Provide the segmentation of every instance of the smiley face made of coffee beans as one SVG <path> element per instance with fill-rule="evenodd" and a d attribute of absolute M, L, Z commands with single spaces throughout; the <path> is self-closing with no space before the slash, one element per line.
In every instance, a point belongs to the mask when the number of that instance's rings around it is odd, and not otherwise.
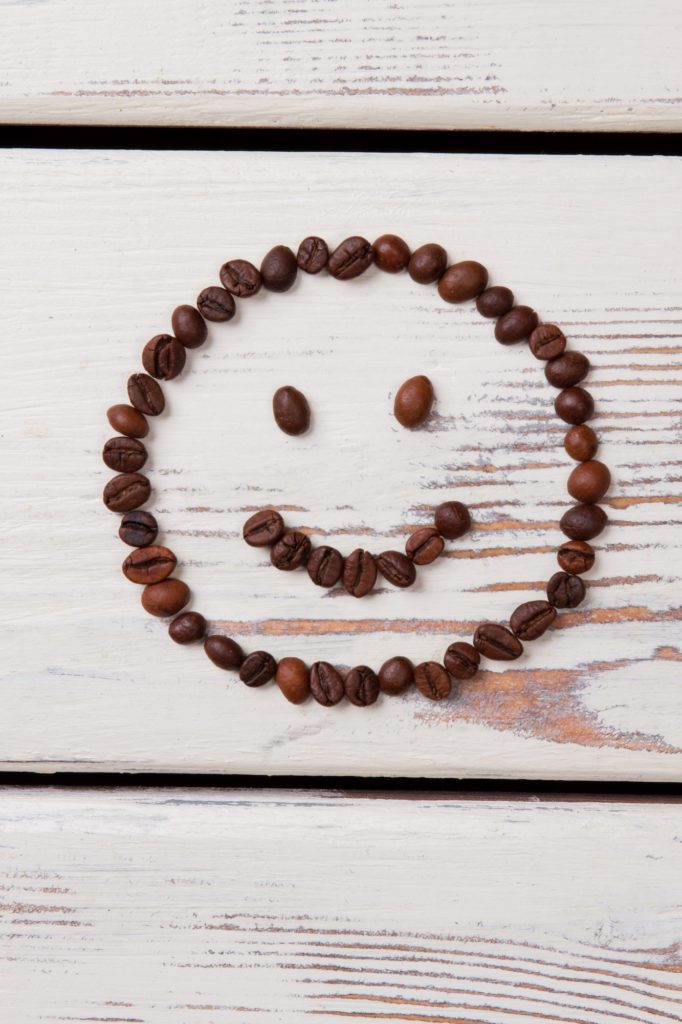
<path fill-rule="evenodd" d="M 445 248 L 430 242 L 412 252 L 400 237 L 387 233 L 371 244 L 361 236 L 346 237 L 331 253 L 324 239 L 314 236 L 303 239 L 296 253 L 282 244 L 268 251 L 259 269 L 246 260 L 230 259 L 220 269 L 221 286 L 209 286 L 199 294 L 196 306 L 178 305 L 171 317 L 172 334 L 156 334 L 142 351 L 143 372 L 133 373 L 127 384 L 129 403 L 111 406 L 106 415 L 117 435 L 104 443 L 103 460 L 117 474 L 104 486 L 105 507 L 122 515 L 118 536 L 134 549 L 122 564 L 125 577 L 142 586 L 141 603 L 148 614 L 171 619 L 168 634 L 178 645 L 202 641 L 207 655 L 220 669 L 236 672 L 247 686 L 258 687 L 274 679 L 287 700 L 300 704 L 311 695 L 325 707 L 345 700 L 362 707 L 375 703 L 380 694 L 397 695 L 415 686 L 426 698 L 438 701 L 449 697 L 454 680 L 473 679 L 483 659 L 513 661 L 523 654 L 523 643 L 539 638 L 555 621 L 558 609 L 575 608 L 586 596 L 582 574 L 593 568 L 595 553 L 589 542 L 603 531 L 608 517 L 598 503 L 610 486 L 610 470 L 595 458 L 599 439 L 586 423 L 594 413 L 593 397 L 580 385 L 590 369 L 584 354 L 567 350 L 565 334 L 553 323 L 541 323 L 533 308 L 515 304 L 512 292 L 504 286 L 489 286 L 486 267 L 468 259 L 449 265 Z M 170 549 L 155 544 L 158 528 L 154 516 L 142 508 L 150 497 L 150 480 L 140 472 L 146 460 L 147 417 L 159 415 L 166 405 L 160 383 L 180 376 L 189 351 L 201 346 L 207 337 L 206 321 L 227 323 L 235 316 L 235 299 L 253 298 L 262 288 L 278 293 L 290 290 L 299 271 L 313 275 L 325 271 L 341 282 L 357 278 L 373 266 L 391 275 L 405 271 L 420 285 L 436 285 L 441 299 L 452 304 L 474 301 L 481 316 L 495 321 L 494 338 L 503 346 L 527 341 L 531 354 L 543 364 L 546 380 L 557 390 L 554 411 L 569 427 L 564 440 L 565 451 L 577 462 L 567 481 L 568 494 L 577 502 L 564 513 L 559 526 L 568 539 L 557 548 L 559 570 L 550 577 L 544 598 L 521 603 L 512 613 L 508 624 L 481 622 L 471 643 L 456 639 L 445 651 L 442 663 L 430 661 L 414 666 L 405 656 L 392 657 L 376 672 L 362 664 L 343 674 L 329 662 L 319 661 L 309 667 L 297 656 L 276 660 L 264 650 L 246 654 L 233 638 L 209 630 L 207 621 L 197 611 L 183 611 L 191 598 L 187 584 L 173 575 L 178 560 Z M 357 598 L 370 593 L 378 572 L 393 586 L 410 586 L 419 567 L 439 557 L 446 539 L 458 538 L 469 526 L 468 510 L 458 502 L 446 502 L 436 510 L 434 525 L 422 526 L 406 540 L 405 553 L 390 550 L 375 556 L 358 548 L 345 558 L 331 547 L 313 548 L 307 534 L 286 528 L 277 510 L 261 509 L 244 524 L 244 540 L 254 547 L 270 546 L 272 563 L 282 569 L 307 568 L 313 583 L 333 587 L 340 579 L 348 592 Z M 404 426 L 417 427 L 430 410 L 432 394 L 427 377 L 408 380 L 396 395 L 395 415 Z M 288 387 L 284 405 L 307 426 L 303 395 Z"/>

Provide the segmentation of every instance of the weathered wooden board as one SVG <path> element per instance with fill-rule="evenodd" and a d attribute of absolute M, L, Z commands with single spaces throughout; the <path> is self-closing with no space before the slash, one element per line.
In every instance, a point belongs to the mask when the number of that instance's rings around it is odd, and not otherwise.
<path fill-rule="evenodd" d="M 557 1024 L 657 1024 L 682 1020 L 680 873 L 682 869 L 681 804 L 645 804 L 353 798 L 336 794 L 173 789 L 152 791 L 2 791 L 0 798 L 0 991 L 5 1019 L 16 1024 L 87 1021 L 184 1024 L 353 1020 L 442 1024 L 513 1024 L 519 1020 Z"/>
<path fill-rule="evenodd" d="M 0 762 L 6 767 L 278 773 L 660 779 L 682 778 L 680 439 L 682 363 L 680 162 L 673 159 L 38 152 L 16 151 L 0 158 L 4 298 L 0 590 L 2 613 Z M 557 319 L 591 359 L 603 456 L 614 472 L 609 529 L 600 539 L 588 600 L 510 667 L 494 666 L 440 706 L 415 695 L 362 709 L 288 706 L 275 688 L 251 691 L 210 665 L 200 649 L 180 650 L 139 607 L 139 589 L 123 580 L 116 520 L 101 505 L 106 406 L 125 397 L 125 382 L 147 337 L 168 327 L 169 310 L 213 281 L 225 257 L 259 258 L 276 241 L 294 244 L 312 229 L 336 242 L 350 232 L 400 231 L 413 244 L 440 238 L 454 258 L 477 257 L 547 319 Z M 153 508 L 201 609 L 252 649 L 377 667 L 391 654 L 433 659 L 484 618 L 505 619 L 553 573 L 569 465 L 540 365 L 522 348 L 500 347 L 473 308 L 445 307 L 434 290 L 374 272 L 351 283 L 306 278 L 284 297 L 266 293 L 241 304 L 238 319 L 212 331 L 209 344 L 192 355 L 184 377 L 166 386 L 169 408 L 150 435 Z M 455 495 L 471 505 L 476 527 L 406 593 L 384 588 L 366 601 L 316 590 L 304 573 L 278 573 L 240 538 L 249 511 L 273 503 L 294 523 L 350 552 L 356 546 L 401 547 L 410 528 L 428 521 L 434 504 Z M 403 378 L 427 372 L 437 391 L 437 410 L 428 430 L 406 433 L 392 418 L 391 396 Z M 286 438 L 273 424 L 269 402 L 276 387 L 289 382 L 305 390 L 314 409 L 314 429 L 304 438 Z"/>
<path fill-rule="evenodd" d="M 680 131 L 682 31 L 677 0 L 574 0 L 569 4 L 529 0 L 522 4 L 499 0 L 482 0 L 464 5 L 458 0 L 343 0 L 291 0 L 274 4 L 271 0 L 156 0 L 142 4 L 135 0 L 92 6 L 77 0 L 8 0 L 0 5 L 0 99 L 3 121 L 95 124 L 248 125 L 311 127 Z"/>

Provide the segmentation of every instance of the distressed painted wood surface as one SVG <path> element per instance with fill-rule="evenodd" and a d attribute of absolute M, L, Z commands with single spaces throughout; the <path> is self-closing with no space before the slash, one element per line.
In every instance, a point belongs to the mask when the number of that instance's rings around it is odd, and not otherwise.
<path fill-rule="evenodd" d="M 657 1024 L 682 1020 L 680 872 L 682 868 L 682 810 L 679 804 L 489 801 L 450 799 L 377 799 L 337 794 L 161 790 L 151 791 L 3 791 L 0 797 L 0 989 L 5 1017 L 16 1024 L 87 1021 L 183 1024 L 279 1021 L 429 1022 L 433 1024 L 513 1024 L 519 1020 L 557 1024 Z"/>
<path fill-rule="evenodd" d="M 569 4 L 527 0 L 523 4 L 489 0 L 464 5 L 458 0 L 325 0 L 250 0 L 172 0 L 141 3 L 131 0 L 93 7 L 78 0 L 6 0 L 0 6 L 0 99 L 4 121 L 97 124 L 247 125 L 316 127 L 672 131 L 680 130 L 682 31 L 677 0 L 574 0 Z"/>
<path fill-rule="evenodd" d="M 16 151 L 0 158 L 1 207 L 6 239 L 0 257 L 4 284 L 0 593 L 2 599 L 0 761 L 6 767 L 277 773 L 663 779 L 682 777 L 680 478 L 681 358 L 679 161 L 672 159 L 37 152 Z M 556 319 L 590 359 L 602 455 L 615 475 L 587 601 L 510 666 L 493 666 L 438 706 L 415 694 L 367 709 L 288 705 L 274 687 L 251 691 L 210 664 L 200 649 L 178 649 L 139 605 L 139 590 L 119 573 L 125 552 L 99 496 L 109 474 L 100 461 L 107 405 L 122 399 L 143 342 L 168 326 L 169 311 L 212 282 L 225 257 L 259 258 L 275 241 L 293 244 L 313 229 L 336 241 L 352 232 L 400 231 L 413 244 L 440 238 L 454 258 L 477 257 L 546 319 Z M 569 465 L 541 367 L 524 347 L 500 347 L 472 307 L 445 306 L 431 289 L 375 271 L 351 283 L 305 278 L 286 296 L 264 294 L 241 304 L 238 319 L 215 329 L 182 378 L 165 386 L 169 409 L 150 431 L 151 505 L 194 593 L 194 605 L 251 649 L 377 667 L 391 654 L 438 660 L 452 638 L 466 638 L 480 619 L 506 619 L 517 603 L 536 596 L 553 570 Z M 398 548 L 441 500 L 457 496 L 471 506 L 476 528 L 404 593 L 385 587 L 365 601 L 314 589 L 304 573 L 278 573 L 240 538 L 243 521 L 253 509 L 274 503 L 288 520 L 344 550 Z M 426 431 L 406 432 L 392 419 L 392 396 L 400 381 L 420 371 L 433 379 L 438 405 Z M 304 438 L 286 438 L 271 421 L 270 395 L 285 382 L 299 386 L 311 399 L 315 428 Z"/>

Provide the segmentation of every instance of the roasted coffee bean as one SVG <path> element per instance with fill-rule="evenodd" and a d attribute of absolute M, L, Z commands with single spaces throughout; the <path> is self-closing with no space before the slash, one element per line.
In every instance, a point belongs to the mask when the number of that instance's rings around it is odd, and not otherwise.
<path fill-rule="evenodd" d="M 204 646 L 205 652 L 211 661 L 220 668 L 226 670 L 238 670 L 244 662 L 245 658 L 242 648 L 235 640 L 224 635 L 216 634 L 205 639 Z"/>
<path fill-rule="evenodd" d="M 577 504 L 569 509 L 560 520 L 560 527 L 563 533 L 571 539 L 588 541 L 600 534 L 606 525 L 608 520 L 607 514 L 600 506 L 592 504 Z"/>
<path fill-rule="evenodd" d="M 406 588 L 412 585 L 416 579 L 416 572 L 414 564 L 408 557 L 400 552 L 389 550 L 378 555 L 376 561 L 378 569 L 389 583 L 399 588 Z"/>
<path fill-rule="evenodd" d="M 595 551 L 589 544 L 583 541 L 575 540 L 566 542 L 559 547 L 557 554 L 557 560 L 561 569 L 573 575 L 579 575 L 591 570 L 595 561 Z"/>
<path fill-rule="evenodd" d="M 262 278 L 258 269 L 249 260 L 235 259 L 226 262 L 222 265 L 219 276 L 223 287 L 232 294 L 240 298 L 245 298 L 254 295 L 260 290 L 262 283 Z"/>
<path fill-rule="evenodd" d="M 199 612 L 185 612 L 176 617 L 169 625 L 168 632 L 171 639 L 176 643 L 184 645 L 200 641 L 204 638 L 207 626 L 205 618 Z"/>
<path fill-rule="evenodd" d="M 436 509 L 434 516 L 435 527 L 443 537 L 450 540 L 459 538 L 467 532 L 471 526 L 470 514 L 466 506 L 458 501 L 448 501 L 440 504 Z"/>
<path fill-rule="evenodd" d="M 533 355 L 540 360 L 550 360 L 562 355 L 566 345 L 566 337 L 559 327 L 553 324 L 544 323 L 535 328 L 529 338 L 529 347 Z"/>
<path fill-rule="evenodd" d="M 374 253 L 371 245 L 366 239 L 359 236 L 351 236 L 343 241 L 330 255 L 328 261 L 328 269 L 331 275 L 340 280 L 349 280 L 362 274 L 374 262 Z"/>
<path fill-rule="evenodd" d="M 379 679 L 373 670 L 363 665 L 352 668 L 345 680 L 345 692 L 348 699 L 353 705 L 360 707 L 366 707 L 376 702 L 380 692 Z"/>
<path fill-rule="evenodd" d="M 432 700 L 437 701 L 447 698 L 450 694 L 452 685 L 450 677 L 443 666 L 435 662 L 426 662 L 418 665 L 415 670 L 415 684 L 419 691 L 426 697 Z"/>
<path fill-rule="evenodd" d="M 306 565 L 311 551 L 311 542 L 308 536 L 298 531 L 289 530 L 273 546 L 271 552 L 271 563 L 277 568 L 284 571 L 290 571 Z"/>
<path fill-rule="evenodd" d="M 309 672 L 305 664 L 301 659 L 294 657 L 288 657 L 279 661 L 276 672 L 275 680 L 285 698 L 293 704 L 303 703 L 310 695 L 310 683 Z"/>
<path fill-rule="evenodd" d="M 569 351 L 549 360 L 545 367 L 545 376 L 549 384 L 557 388 L 562 389 L 576 385 L 586 377 L 590 367 L 589 360 L 580 352 Z"/>
<path fill-rule="evenodd" d="M 387 660 L 380 669 L 378 678 L 381 691 L 389 695 L 398 695 L 402 693 L 414 684 L 414 667 L 409 659 L 398 656 Z"/>
<path fill-rule="evenodd" d="M 332 665 L 326 662 L 315 662 L 310 669 L 310 690 L 315 700 L 323 706 L 329 707 L 337 704 L 344 698 L 344 684 L 340 674 Z"/>
<path fill-rule="evenodd" d="M 177 307 L 173 312 L 171 319 L 172 330 L 174 335 L 186 348 L 193 349 L 198 347 L 205 342 L 207 335 L 207 327 L 203 318 L 197 309 L 190 305 L 184 304 Z"/>
<path fill-rule="evenodd" d="M 483 265 L 475 261 L 465 260 L 452 265 L 445 270 L 438 283 L 438 291 L 441 298 L 450 303 L 460 303 L 471 300 L 483 292 L 486 287 L 488 279 L 488 271 Z"/>
<path fill-rule="evenodd" d="M 346 558 L 343 573 L 343 584 L 347 592 L 357 598 L 365 596 L 372 590 L 376 581 L 377 570 L 376 563 L 372 555 L 368 552 L 358 547 Z"/>
<path fill-rule="evenodd" d="M 495 337 L 501 344 L 513 344 L 528 338 L 537 326 L 538 322 L 537 313 L 529 307 L 524 305 L 514 307 L 498 319 L 495 328 Z"/>
<path fill-rule="evenodd" d="M 494 286 L 487 289 L 480 294 L 476 301 L 476 307 L 479 314 L 487 318 L 498 318 L 503 316 L 511 310 L 514 304 L 514 297 L 513 293 L 509 288 L 502 286 Z"/>
<path fill-rule="evenodd" d="M 137 547 L 127 556 L 122 565 L 123 574 L 132 582 L 145 585 L 159 582 L 169 577 L 176 567 L 177 559 L 174 553 L 166 547 L 155 545 Z"/>
<path fill-rule="evenodd" d="M 135 510 L 126 513 L 121 519 L 119 527 L 119 538 L 125 543 L 134 547 L 141 547 L 153 545 L 158 533 L 158 525 L 154 516 L 149 512 L 142 510 Z"/>
<path fill-rule="evenodd" d="M 547 586 L 547 599 L 556 608 L 575 608 L 581 603 L 585 595 L 585 585 L 581 577 L 563 572 L 557 572 L 549 580 Z"/>
<path fill-rule="evenodd" d="M 145 370 L 154 378 L 168 380 L 176 378 L 183 370 L 186 360 L 186 348 L 175 338 L 165 333 L 151 338 L 144 347 L 142 353 L 142 363 Z"/>
<path fill-rule="evenodd" d="M 379 269 L 388 273 L 397 273 L 406 269 L 410 261 L 410 251 L 406 242 L 398 236 L 391 234 L 385 234 L 376 239 L 372 246 L 376 265 Z"/>
<path fill-rule="evenodd" d="M 296 279 L 298 267 L 296 257 L 290 248 L 284 245 L 277 245 L 270 250 L 263 259 L 260 270 L 264 287 L 268 290 L 279 293 L 288 291 L 293 285 Z"/>
<path fill-rule="evenodd" d="M 408 266 L 408 273 L 415 282 L 422 284 L 430 284 L 436 282 L 447 268 L 447 253 L 443 247 L 435 243 L 427 243 L 416 249 L 411 256 Z"/>
<path fill-rule="evenodd" d="M 421 527 L 411 534 L 405 545 L 406 553 L 416 565 L 424 565 L 432 563 L 440 556 L 444 548 L 444 541 L 436 529 L 432 527 Z"/>
<path fill-rule="evenodd" d="M 434 395 L 432 385 L 429 379 L 422 374 L 408 379 L 403 383 L 396 394 L 394 402 L 394 415 L 400 424 L 408 428 L 414 428 L 422 424 L 427 418 L 431 410 Z"/>
<path fill-rule="evenodd" d="M 279 541 L 284 532 L 284 522 L 281 515 L 273 509 L 265 509 L 257 512 L 246 521 L 243 528 L 243 537 L 247 544 L 253 547 L 262 547 L 272 545 Z"/>
<path fill-rule="evenodd" d="M 477 674 L 480 663 L 480 654 L 471 644 L 464 642 L 453 642 L 446 650 L 444 658 L 444 666 L 450 675 L 458 679 L 471 679 Z"/>
<path fill-rule="evenodd" d="M 305 272 L 312 275 L 319 273 L 327 264 L 329 253 L 327 244 L 322 238 L 315 236 L 309 236 L 302 241 L 299 246 L 296 259 L 298 267 Z"/>
<path fill-rule="evenodd" d="M 123 435 L 133 438 L 143 438 L 149 433 L 149 426 L 145 417 L 136 409 L 129 405 L 123 404 L 116 404 L 108 409 L 106 414 L 111 427 Z"/>
<path fill-rule="evenodd" d="M 607 466 L 598 460 L 590 460 L 578 464 L 573 470 L 568 478 L 567 487 L 568 493 L 579 502 L 586 503 L 594 503 L 600 500 L 607 492 L 610 486 L 611 478 L 610 472 Z"/>
<path fill-rule="evenodd" d="M 344 561 L 339 551 L 332 547 L 324 545 L 313 550 L 308 560 L 307 569 L 311 581 L 316 585 L 327 588 L 333 587 L 340 579 L 343 571 Z"/>
<path fill-rule="evenodd" d="M 581 424 L 586 420 L 590 419 L 594 411 L 594 403 L 590 393 L 579 387 L 571 387 L 560 392 L 554 403 L 555 412 L 565 422 L 573 424 Z"/>
<path fill-rule="evenodd" d="M 533 600 L 519 605 L 512 614 L 510 618 L 510 625 L 512 630 L 521 640 L 526 641 L 537 639 L 546 631 L 556 618 L 555 608 L 548 602 L 540 600 Z"/>
<path fill-rule="evenodd" d="M 250 687 L 260 687 L 274 678 L 277 667 L 275 660 L 269 652 L 257 651 L 247 656 L 240 668 L 239 674 L 240 680 Z"/>
<path fill-rule="evenodd" d="M 598 438 L 593 429 L 584 423 L 570 428 L 566 434 L 564 440 L 564 446 L 567 453 L 574 459 L 578 461 L 587 461 L 593 458 L 597 451 L 599 446 Z"/>
<path fill-rule="evenodd" d="M 102 454 L 103 460 L 107 467 L 117 472 L 134 472 L 142 468 L 147 459 L 147 450 L 142 442 L 134 438 L 123 436 L 111 438 L 105 443 Z"/>
<path fill-rule="evenodd" d="M 197 299 L 197 304 L 199 311 L 204 318 L 212 322 L 229 322 L 235 315 L 236 307 L 233 297 L 226 289 L 218 286 L 208 286 L 201 291 Z"/>
<path fill-rule="evenodd" d="M 496 623 L 488 622 L 482 624 L 476 629 L 473 642 L 475 647 L 483 656 L 493 660 L 500 660 L 505 661 L 514 660 L 520 657 L 523 651 L 523 646 L 517 637 L 506 627 Z"/>
<path fill-rule="evenodd" d="M 141 602 L 145 610 L 150 614 L 160 617 L 166 617 L 175 616 L 189 602 L 191 594 L 189 588 L 183 581 L 174 578 L 171 578 L 145 586 L 141 595 Z"/>
<path fill-rule="evenodd" d="M 140 412 L 148 416 L 157 416 L 162 412 L 165 406 L 165 400 L 161 387 L 149 374 L 135 373 L 130 376 L 127 383 L 127 391 L 130 402 Z"/>
<path fill-rule="evenodd" d="M 115 476 L 106 484 L 103 493 L 103 499 L 106 506 L 111 512 L 126 512 L 141 507 L 149 498 L 151 490 L 149 481 L 146 477 L 138 473 L 128 473 Z"/>
<path fill-rule="evenodd" d="M 281 430 L 291 436 L 297 436 L 306 432 L 310 425 L 310 407 L 304 395 L 294 387 L 289 385 L 278 388 L 273 397 L 272 405 L 275 421 Z"/>

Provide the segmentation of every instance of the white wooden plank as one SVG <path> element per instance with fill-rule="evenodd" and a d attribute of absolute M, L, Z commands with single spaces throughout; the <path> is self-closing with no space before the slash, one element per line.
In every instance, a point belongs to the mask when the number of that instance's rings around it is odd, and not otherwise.
<path fill-rule="evenodd" d="M 4 121 L 55 123 L 469 129 L 679 131 L 680 125 L 682 33 L 677 0 L 573 0 L 571 4 L 482 0 L 464 5 L 458 0 L 290 0 L 274 4 L 271 0 L 175 0 L 89 5 L 79 0 L 6 0 L 0 6 L 0 96 Z"/>
<path fill-rule="evenodd" d="M 4 300 L 1 500 L 3 509 L 0 761 L 6 767 L 331 774 L 680 779 L 682 766 L 680 679 L 680 264 L 682 245 L 680 162 L 672 159 L 17 152 L 0 158 L 2 216 L 7 243 L 0 253 Z M 139 607 L 139 589 L 122 578 L 116 519 L 104 510 L 99 494 L 110 473 L 100 463 L 107 405 L 125 396 L 125 383 L 148 336 L 168 328 L 169 311 L 211 282 L 225 257 L 259 258 L 277 240 L 295 244 L 312 229 L 335 241 L 356 230 L 372 238 L 386 229 L 401 231 L 412 244 L 441 238 L 454 258 L 478 257 L 547 319 L 556 318 L 591 359 L 603 456 L 614 472 L 609 529 L 597 540 L 598 558 L 587 601 L 512 666 L 494 666 L 440 706 L 414 695 L 362 709 L 288 706 L 274 686 L 253 692 L 211 665 L 200 650 L 179 649 Z M 209 344 L 192 355 L 184 377 L 165 386 L 171 412 L 152 426 L 150 469 L 154 510 L 201 610 L 252 649 L 377 667 L 391 654 L 433 659 L 484 618 L 504 619 L 554 571 L 568 465 L 540 366 L 525 349 L 500 347 L 472 308 L 445 307 L 434 290 L 374 272 L 346 285 L 327 278 L 301 280 L 287 296 L 264 294 L 241 304 L 238 320 L 212 331 Z M 453 494 L 470 504 L 477 527 L 407 593 L 386 589 L 363 601 L 317 591 L 303 573 L 278 573 L 240 538 L 248 511 L 274 502 L 294 522 L 342 548 L 401 546 L 410 528 L 428 521 L 434 505 Z M 391 395 L 403 378 L 427 371 L 439 396 L 433 430 L 407 434 L 391 417 Z M 307 438 L 285 438 L 271 422 L 270 397 L 284 383 L 296 383 L 310 398 L 316 422 Z"/>

